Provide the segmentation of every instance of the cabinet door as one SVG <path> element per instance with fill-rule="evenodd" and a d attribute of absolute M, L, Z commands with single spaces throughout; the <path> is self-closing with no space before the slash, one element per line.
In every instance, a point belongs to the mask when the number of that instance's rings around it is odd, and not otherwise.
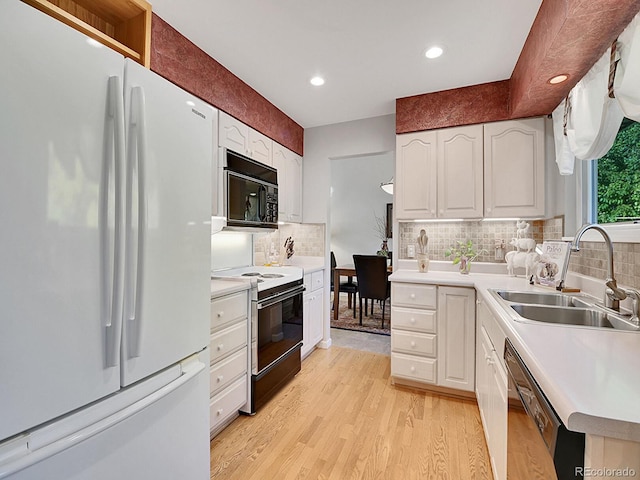
<path fill-rule="evenodd" d="M 243 155 L 249 155 L 249 127 L 243 123 L 220 110 L 219 115 L 219 146 L 227 148 Z"/>
<path fill-rule="evenodd" d="M 489 380 L 491 373 L 490 363 L 493 349 L 487 333 L 478 321 L 477 326 L 476 359 L 476 383 L 475 390 L 481 419 L 484 429 L 485 437 L 487 441 L 487 445 L 490 445 L 491 441 L 489 402 Z"/>
<path fill-rule="evenodd" d="M 285 147 L 274 142 L 273 157 L 273 165 L 278 171 L 278 213 L 280 221 L 295 222 L 302 222 L 302 158 Z"/>
<path fill-rule="evenodd" d="M 288 208 L 289 220 L 293 222 L 302 222 L 302 177 L 303 161 L 302 157 L 296 154 L 292 154 L 287 169 L 287 175 L 289 191 L 289 200 L 290 204 Z"/>
<path fill-rule="evenodd" d="M 273 162 L 273 167 L 277 169 L 278 185 L 278 217 L 279 221 L 289 221 L 289 213 L 288 206 L 290 201 L 290 197 L 287 171 L 287 167 L 290 162 L 290 155 L 293 153 L 281 145 L 274 143 L 272 156 Z"/>
<path fill-rule="evenodd" d="M 219 113 L 216 109 L 212 117 L 213 121 L 213 146 L 212 153 L 211 176 L 212 191 L 211 210 L 211 216 L 224 216 L 223 183 L 222 159 L 220 158 L 218 144 L 219 146 Z"/>
<path fill-rule="evenodd" d="M 534 118 L 485 124 L 484 129 L 484 199 L 485 217 L 523 217 L 542 216 L 545 212 L 544 196 L 545 164 L 544 139 L 544 119 Z"/>
<path fill-rule="evenodd" d="M 438 287 L 438 385 L 463 390 L 474 391 L 475 369 L 475 290 L 470 288 L 450 287 Z"/>
<path fill-rule="evenodd" d="M 273 143 L 270 138 L 255 130 L 248 128 L 248 156 L 255 160 L 272 167 L 273 163 L 272 157 Z"/>
<path fill-rule="evenodd" d="M 318 344 L 322 340 L 323 334 L 323 291 L 318 289 L 313 295 L 309 307 L 311 310 L 310 322 L 311 320 L 310 331 L 310 335 L 311 345 L 314 346 Z"/>
<path fill-rule="evenodd" d="M 401 220 L 406 219 L 423 219 L 436 217 L 437 183 L 436 146 L 437 134 L 433 131 L 427 131 L 416 133 L 397 135 L 396 140 L 396 170 L 394 192 L 396 199 L 396 217 Z"/>
<path fill-rule="evenodd" d="M 491 442 L 489 447 L 492 468 L 495 480 L 506 480 L 507 460 L 508 385 L 507 374 L 500 360 L 500 356 L 498 352 L 494 350 L 491 357 L 491 372 L 489 384 L 489 399 Z"/>
<path fill-rule="evenodd" d="M 323 335 L 323 293 L 321 289 L 317 291 L 304 295 L 303 300 L 303 346 L 301 352 L 302 357 L 307 356 L 322 339 Z"/>
<path fill-rule="evenodd" d="M 480 218 L 483 214 L 483 128 L 481 124 L 461 127 L 444 129 L 437 132 L 437 169 L 438 175 L 437 196 L 438 218 Z"/>

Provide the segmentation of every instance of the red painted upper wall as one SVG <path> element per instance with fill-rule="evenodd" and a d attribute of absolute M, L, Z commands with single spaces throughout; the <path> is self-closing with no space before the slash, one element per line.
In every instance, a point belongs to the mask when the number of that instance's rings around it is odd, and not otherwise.
<path fill-rule="evenodd" d="M 298 154 L 303 156 L 303 128 L 241 80 L 195 45 L 159 17 L 153 13 L 152 20 L 151 53 L 151 70 L 168 79 L 177 85 L 255 129 Z"/>
<path fill-rule="evenodd" d="M 510 80 L 415 96 L 396 100 L 396 133 L 402 133 L 453 126 L 551 114 L 553 110 L 600 57 L 640 10 L 640 0 L 543 0 Z M 547 80 L 560 73 L 569 73 L 569 81 L 556 85 L 547 84 Z"/>
<path fill-rule="evenodd" d="M 509 80 L 496 82 L 402 98 L 396 100 L 396 133 L 403 133 L 502 120 L 509 118 Z"/>

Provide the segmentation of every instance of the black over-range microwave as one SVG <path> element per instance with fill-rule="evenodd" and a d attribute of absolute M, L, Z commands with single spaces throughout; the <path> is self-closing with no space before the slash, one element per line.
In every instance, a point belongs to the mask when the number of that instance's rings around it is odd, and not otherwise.
<path fill-rule="evenodd" d="M 224 204 L 227 227 L 242 227 L 272 229 L 278 229 L 278 197 L 277 170 L 274 168 L 227 149 L 221 149 L 224 175 Z"/>

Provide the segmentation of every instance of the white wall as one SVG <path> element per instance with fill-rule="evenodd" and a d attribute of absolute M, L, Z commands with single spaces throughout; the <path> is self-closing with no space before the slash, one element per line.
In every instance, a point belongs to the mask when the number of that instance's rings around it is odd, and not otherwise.
<path fill-rule="evenodd" d="M 307 129 L 304 133 L 304 143 L 303 216 L 305 223 L 328 223 L 329 219 L 331 170 L 331 159 L 353 156 L 373 155 L 388 152 L 395 152 L 395 114 Z"/>
<path fill-rule="evenodd" d="M 225 231 L 216 233 L 211 236 L 211 271 L 247 266 L 252 265 L 252 254 L 253 246 L 251 234 L 239 232 L 230 232 Z"/>
<path fill-rule="evenodd" d="M 330 246 L 331 219 L 330 214 L 330 196 L 332 159 L 339 159 L 343 157 L 371 156 L 388 152 L 395 152 L 395 114 L 307 129 L 304 133 L 303 190 L 303 218 L 306 223 L 327 223 L 325 245 Z M 325 297 L 325 309 L 324 338 L 321 346 L 327 347 L 331 345 L 329 315 L 331 311 L 329 303 L 330 297 Z M 329 285 L 330 268 L 329 249 L 327 248 L 325 254 L 325 285 Z"/>
<path fill-rule="evenodd" d="M 386 204 L 393 202 L 393 196 L 386 193 L 380 188 L 380 184 L 389 180 L 394 175 L 394 151 L 372 156 L 344 157 L 331 161 L 331 185 L 330 216 L 331 220 L 330 249 L 334 251 L 338 264 L 351 263 L 353 254 L 373 254 L 380 249 L 382 240 L 379 236 L 375 216 L 386 219 Z"/>

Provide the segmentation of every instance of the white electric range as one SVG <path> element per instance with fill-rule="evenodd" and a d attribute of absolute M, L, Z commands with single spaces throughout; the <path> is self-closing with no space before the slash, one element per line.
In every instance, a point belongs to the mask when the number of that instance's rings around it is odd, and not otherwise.
<path fill-rule="evenodd" d="M 212 278 L 239 281 L 245 280 L 251 283 L 251 357 L 252 373 L 250 411 L 245 413 L 254 413 L 263 405 L 301 369 L 300 351 L 303 339 L 303 269 L 295 266 L 268 267 L 264 266 L 252 266 L 212 272 Z"/>
<path fill-rule="evenodd" d="M 303 278 L 303 269 L 295 266 L 248 266 L 223 270 L 212 271 L 211 279 L 223 279 L 228 278 L 239 279 L 245 279 L 252 282 L 252 300 L 258 300 L 258 295 L 262 298 L 266 297 L 264 293 L 291 283 L 299 283 Z"/>

